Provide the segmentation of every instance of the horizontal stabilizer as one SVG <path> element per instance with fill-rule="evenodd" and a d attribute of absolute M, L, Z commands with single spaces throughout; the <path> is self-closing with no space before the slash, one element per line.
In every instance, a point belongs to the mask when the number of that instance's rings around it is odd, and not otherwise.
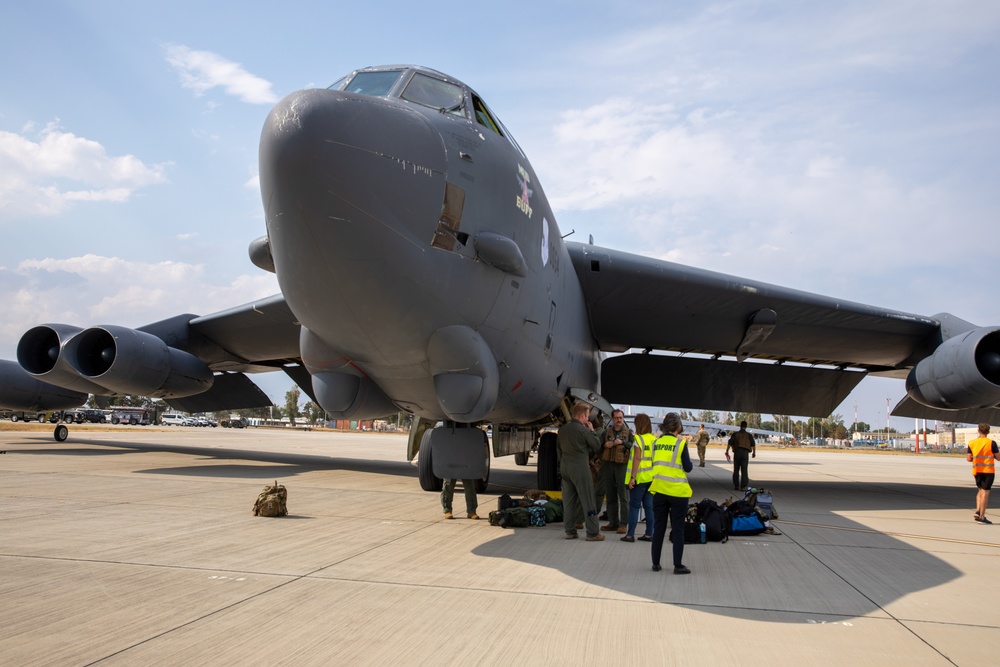
<path fill-rule="evenodd" d="M 892 416 L 901 417 L 908 417 L 958 423 L 986 423 L 994 425 L 1000 425 L 1000 408 L 996 407 L 962 409 L 958 410 L 950 410 L 933 408 L 921 404 L 908 396 L 904 397 L 891 412 Z"/>
<path fill-rule="evenodd" d="M 224 410 L 245 409 L 272 406 L 271 400 L 255 383 L 242 373 L 225 373 L 214 376 L 213 386 L 208 391 L 188 397 L 169 399 L 165 401 L 173 409 L 190 413 L 211 412 Z"/>
<path fill-rule="evenodd" d="M 611 403 L 822 417 L 829 416 L 865 376 L 864 372 L 813 368 L 800 366 L 724 361 L 712 359 L 645 354 L 628 354 L 607 358 L 602 365 L 602 393 Z"/>

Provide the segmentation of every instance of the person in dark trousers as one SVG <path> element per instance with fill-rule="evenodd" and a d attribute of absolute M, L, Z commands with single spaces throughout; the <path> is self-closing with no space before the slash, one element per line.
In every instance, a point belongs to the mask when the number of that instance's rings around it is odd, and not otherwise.
<path fill-rule="evenodd" d="M 464 490 L 466 504 L 467 518 L 475 520 L 480 519 L 476 513 L 478 505 L 478 501 L 475 486 L 475 480 L 467 479 L 463 479 L 462 482 Z M 442 492 L 440 497 L 445 519 L 453 519 L 452 506 L 452 502 L 457 479 L 445 479 L 443 482 Z"/>
<path fill-rule="evenodd" d="M 684 425 L 677 413 L 668 413 L 665 417 L 661 429 L 664 434 L 653 442 L 653 477 L 650 487 L 653 497 L 654 531 L 651 545 L 652 571 L 661 571 L 660 557 L 669 519 L 670 527 L 670 539 L 672 543 L 674 574 L 690 574 L 691 570 L 683 564 L 684 540 L 684 520 L 692 493 L 687 476 L 693 469 L 686 441 L 679 437 Z"/>
<path fill-rule="evenodd" d="M 574 539 L 578 537 L 576 526 L 579 516 L 583 515 L 586 528 L 587 541 L 600 541 L 605 539 L 600 530 L 593 483 L 589 463 L 590 459 L 601 447 L 601 442 L 588 418 L 590 407 L 584 403 L 576 403 L 572 409 L 572 420 L 559 428 L 557 435 L 557 447 L 562 478 L 562 486 L 565 539 Z"/>
<path fill-rule="evenodd" d="M 620 534 L 625 534 L 629 518 L 629 493 L 625 478 L 633 438 L 631 428 L 625 423 L 623 410 L 618 409 L 612 411 L 612 424 L 606 429 L 601 452 L 601 465 L 598 476 L 598 497 L 604 496 L 607 500 L 607 512 L 608 524 L 601 527 L 601 531 L 615 531 Z"/>
<path fill-rule="evenodd" d="M 653 475 L 652 464 L 653 444 L 656 438 L 652 433 L 651 419 L 644 413 L 638 413 L 635 418 L 635 433 L 633 437 L 634 442 L 627 467 L 627 485 L 629 489 L 629 511 L 626 535 L 620 539 L 625 542 L 634 542 L 640 511 L 645 510 L 645 525 L 644 534 L 638 540 L 651 542 L 654 524 L 653 497 L 649 490 Z"/>
<path fill-rule="evenodd" d="M 743 490 L 749 486 L 748 468 L 749 458 L 756 458 L 754 436 L 746 431 L 747 421 L 741 421 L 740 430 L 732 434 L 727 444 L 726 452 L 727 458 L 731 448 L 733 452 L 733 486 L 735 491 Z"/>

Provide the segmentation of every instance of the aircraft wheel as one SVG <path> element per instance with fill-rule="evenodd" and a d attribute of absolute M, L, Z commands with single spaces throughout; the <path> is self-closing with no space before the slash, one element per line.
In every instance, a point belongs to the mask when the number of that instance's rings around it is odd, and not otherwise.
<path fill-rule="evenodd" d="M 556 444 L 556 433 L 548 432 L 542 434 L 540 440 L 538 448 L 537 478 L 538 490 L 561 490 L 561 482 L 558 464 L 558 456 Z"/>
<path fill-rule="evenodd" d="M 475 480 L 476 493 L 485 493 L 488 487 L 490 472 L 491 459 L 489 445 L 487 441 L 484 445 L 485 469 L 485 474 L 483 478 Z M 485 431 L 484 433 L 484 440 L 485 438 Z"/>
<path fill-rule="evenodd" d="M 433 492 L 440 492 L 442 488 L 442 480 L 434 475 L 432 466 L 430 440 L 430 429 L 424 433 L 421 442 L 418 457 L 418 476 L 422 490 Z"/>
<path fill-rule="evenodd" d="M 55 427 L 54 433 L 54 439 L 59 442 L 62 442 L 66 440 L 68 436 L 68 429 L 64 424 L 60 424 Z"/>
<path fill-rule="evenodd" d="M 517 452 L 514 454 L 514 458 L 516 465 L 520 466 L 524 466 L 528 463 L 530 455 L 530 451 L 523 452 Z"/>

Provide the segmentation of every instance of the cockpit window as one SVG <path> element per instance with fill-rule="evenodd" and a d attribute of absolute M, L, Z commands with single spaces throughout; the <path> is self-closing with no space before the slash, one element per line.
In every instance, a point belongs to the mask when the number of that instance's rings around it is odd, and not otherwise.
<path fill-rule="evenodd" d="M 386 96 L 392 88 L 401 75 L 401 71 L 395 70 L 393 71 L 381 71 L 361 72 L 356 75 L 343 90 L 348 92 L 374 96 Z"/>
<path fill-rule="evenodd" d="M 350 77 L 350 75 L 345 75 L 347 76 L 342 77 L 328 87 L 328 90 L 339 90 L 343 89 L 344 85 Z"/>
<path fill-rule="evenodd" d="M 464 116 L 464 93 L 461 87 L 445 81 L 427 76 L 418 72 L 414 75 L 401 94 L 402 99 L 455 115 Z"/>
<path fill-rule="evenodd" d="M 477 121 L 482 125 L 501 136 L 505 135 L 500 129 L 498 124 L 493 118 L 488 109 L 480 98 L 474 95 L 473 98 L 473 104 Z"/>

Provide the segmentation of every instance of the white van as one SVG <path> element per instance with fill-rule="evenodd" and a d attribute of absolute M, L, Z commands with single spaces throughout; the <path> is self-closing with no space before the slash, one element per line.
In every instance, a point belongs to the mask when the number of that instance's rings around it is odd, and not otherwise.
<path fill-rule="evenodd" d="M 160 422 L 163 425 L 184 425 L 185 420 L 188 418 L 180 414 L 174 413 L 163 413 Z"/>

